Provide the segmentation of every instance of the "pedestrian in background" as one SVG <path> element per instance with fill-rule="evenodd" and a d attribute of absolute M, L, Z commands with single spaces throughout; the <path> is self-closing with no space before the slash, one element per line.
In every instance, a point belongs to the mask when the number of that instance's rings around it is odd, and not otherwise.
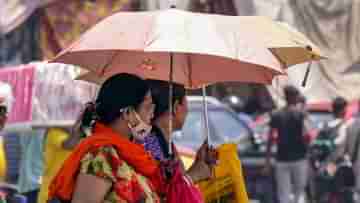
<path fill-rule="evenodd" d="M 308 162 L 306 158 L 307 146 L 306 136 L 307 132 L 306 126 L 307 114 L 303 108 L 299 108 L 299 99 L 301 95 L 298 89 L 292 86 L 286 86 L 284 92 L 287 105 L 283 108 L 272 113 L 271 116 L 270 126 L 271 128 L 269 141 L 267 146 L 266 165 L 265 171 L 269 172 L 271 168 L 270 161 L 272 148 L 274 137 L 276 137 L 276 143 L 277 149 L 276 156 L 275 173 L 277 185 L 278 196 L 281 203 L 291 203 L 289 202 L 302 203 L 305 201 L 305 190 L 307 182 L 308 172 Z M 293 194 L 295 201 L 292 201 L 291 197 Z"/>

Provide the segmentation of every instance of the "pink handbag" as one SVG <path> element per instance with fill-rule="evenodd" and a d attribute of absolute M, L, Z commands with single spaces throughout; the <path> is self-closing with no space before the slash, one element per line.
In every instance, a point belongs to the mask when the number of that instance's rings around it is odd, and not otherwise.
<path fill-rule="evenodd" d="M 167 199 L 167 203 L 181 203 L 185 202 L 192 203 L 204 203 L 201 192 L 200 191 L 192 182 L 189 178 L 183 175 L 181 171 L 180 166 L 176 166 L 174 175 L 172 178 L 168 187 L 166 199 Z"/>

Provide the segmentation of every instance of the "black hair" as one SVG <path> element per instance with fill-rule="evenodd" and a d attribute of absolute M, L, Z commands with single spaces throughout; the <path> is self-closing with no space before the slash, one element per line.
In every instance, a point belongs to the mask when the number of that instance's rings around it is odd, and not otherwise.
<path fill-rule="evenodd" d="M 332 110 L 335 115 L 339 115 L 340 113 L 344 112 L 345 109 L 348 103 L 345 98 L 341 97 L 336 97 L 332 102 Z"/>
<path fill-rule="evenodd" d="M 153 99 L 153 101 L 155 105 L 154 118 L 155 120 L 159 117 L 164 113 L 169 111 L 169 92 L 170 86 L 169 82 L 156 80 L 147 80 L 148 83 L 150 87 Z M 173 98 L 172 102 L 173 106 L 176 102 L 182 103 L 183 100 L 186 95 L 186 91 L 184 86 L 179 84 L 173 83 Z"/>
<path fill-rule="evenodd" d="M 298 101 L 300 94 L 299 90 L 295 87 L 291 85 L 289 85 L 285 87 L 284 90 L 285 99 L 288 104 L 296 104 Z"/>
<path fill-rule="evenodd" d="M 98 94 L 96 101 L 88 104 L 83 114 L 82 122 L 82 126 L 91 127 L 94 122 L 98 121 L 104 124 L 109 124 L 111 123 L 121 116 L 123 110 L 127 108 L 132 108 L 137 109 L 138 107 L 143 101 L 146 95 L 149 91 L 149 87 L 146 82 L 146 81 L 137 76 L 130 74 L 125 73 L 121 73 L 113 76 L 106 80 L 101 87 Z"/>

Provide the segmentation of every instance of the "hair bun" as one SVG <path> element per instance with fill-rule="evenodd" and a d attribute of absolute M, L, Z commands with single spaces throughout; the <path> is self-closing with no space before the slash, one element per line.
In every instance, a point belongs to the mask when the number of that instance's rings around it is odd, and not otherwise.
<path fill-rule="evenodd" d="M 96 108 L 97 105 L 93 102 L 88 102 L 90 103 L 87 103 L 83 113 L 82 122 L 81 124 L 82 128 L 91 128 L 94 123 L 97 119 Z"/>

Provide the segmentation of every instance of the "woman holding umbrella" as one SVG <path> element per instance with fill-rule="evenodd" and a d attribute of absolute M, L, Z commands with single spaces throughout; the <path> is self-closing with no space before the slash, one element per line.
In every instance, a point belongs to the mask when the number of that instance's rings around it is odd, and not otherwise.
<path fill-rule="evenodd" d="M 306 49 L 302 46 L 309 44 L 307 39 L 304 43 L 299 43 L 290 36 L 294 33 L 277 28 L 277 23 L 269 23 L 276 26 L 259 26 L 269 31 L 273 30 L 287 36 L 278 38 L 267 38 L 267 36 L 281 36 L 276 34 L 270 35 L 256 29 L 252 29 L 256 19 L 241 21 L 237 18 L 233 17 L 207 15 L 188 12 L 172 9 L 163 11 L 149 12 L 123 12 L 115 14 L 107 18 L 89 30 L 76 42 L 58 55 L 52 62 L 77 65 L 86 69 L 97 76 L 90 81 L 102 82 L 118 72 L 136 74 L 148 78 L 177 82 L 192 88 L 197 88 L 218 82 L 234 81 L 263 83 L 270 84 L 274 76 L 286 74 L 284 68 L 290 65 L 301 63 L 307 61 L 321 59 L 320 55 Z M 124 101 L 117 101 L 117 108 L 107 110 L 118 113 L 122 109 L 117 118 L 107 123 L 114 128 L 113 121 L 123 126 L 121 134 L 125 135 L 132 130 L 128 126 L 135 130 L 129 125 L 130 114 L 137 121 L 134 110 L 128 111 L 127 107 L 137 105 L 142 102 L 125 103 L 128 106 L 120 105 Z M 91 196 L 98 201 L 112 184 L 105 185 L 99 196 L 93 196 L 99 192 L 88 191 L 90 185 L 82 174 L 77 181 L 81 183 L 76 189 L 84 187 L 85 191 L 76 190 L 74 197 L 78 198 L 77 194 L 86 194 L 78 202 L 88 202 L 85 196 Z M 106 100 L 115 100 L 130 99 L 129 88 L 135 94 L 132 84 L 123 84 L 122 88 L 118 87 Z M 131 162 L 132 159 L 124 161 L 137 169 L 139 163 L 146 168 L 155 168 L 152 163 L 147 165 L 140 161 Z M 303 57 L 298 57 L 293 62 L 288 50 L 290 46 L 297 52 L 296 57 L 301 52 Z M 154 180 L 152 170 L 150 175 L 146 169 L 140 173 L 149 179 Z M 72 195 L 73 190 L 64 189 L 68 198 Z M 96 113 L 100 114 L 98 107 L 104 108 L 101 101 L 96 107 Z M 290 44 L 285 50 L 277 45 Z M 254 38 L 266 40 L 254 43 Z M 98 120 L 104 124 L 102 116 L 98 115 Z M 294 34 L 301 42 L 303 37 Z M 126 154 L 132 154 L 132 150 L 126 150 Z M 59 179 L 68 177 L 60 174 Z M 72 186 L 76 184 L 70 181 L 68 185 Z M 79 157 L 74 156 L 75 160 L 80 161 Z M 99 125 L 95 125 L 95 135 L 97 129 Z M 287 39 L 285 43 L 281 39 Z M 55 180 L 54 189 L 57 185 Z M 170 110 L 173 105 L 169 105 Z M 143 132 L 148 132 L 148 128 Z"/>
<path fill-rule="evenodd" d="M 152 134 L 146 137 L 144 141 L 145 149 L 150 151 L 156 159 L 162 161 L 171 158 L 169 151 L 169 140 L 171 139 L 171 135 L 169 135 L 169 116 L 170 112 L 168 99 L 169 95 L 169 82 L 157 80 L 148 80 L 151 90 L 155 107 L 153 122 L 153 127 Z M 177 84 L 173 84 L 173 99 L 172 103 L 173 107 L 173 126 L 175 131 L 182 129 L 188 112 L 186 96 L 186 91 L 183 85 Z M 186 173 L 194 182 L 197 182 L 211 177 L 211 166 L 206 163 L 206 158 L 211 158 L 215 159 L 217 157 L 210 157 L 211 152 L 215 152 L 214 150 L 210 150 L 207 144 L 205 142 L 201 147 L 197 155 L 198 159 Z M 172 146 L 175 150 L 173 158 L 179 159 L 176 153 L 175 145 Z M 154 144 L 159 143 L 158 147 Z"/>
<path fill-rule="evenodd" d="M 83 122 L 88 122 L 92 123 L 92 132 L 78 145 L 70 156 L 65 162 L 62 168 L 50 186 L 49 199 L 57 199 L 63 202 L 89 203 L 96 202 L 141 202 L 154 203 L 161 202 L 157 194 L 163 190 L 163 183 L 161 173 L 155 160 L 146 152 L 142 146 L 133 142 L 133 140 L 138 139 L 149 132 L 151 128 L 149 124 L 153 115 L 154 107 L 149 87 L 145 81 L 136 76 L 128 74 L 118 74 L 109 78 L 102 86 L 94 105 L 90 105 L 84 114 Z"/>
<path fill-rule="evenodd" d="M 169 150 L 169 145 L 171 137 L 169 123 L 171 111 L 169 105 L 169 82 L 157 80 L 148 80 L 151 90 L 155 107 L 152 132 L 142 140 L 138 141 L 144 145 L 145 149 L 151 153 L 152 155 L 160 164 L 170 185 L 169 190 L 185 180 L 190 184 L 182 184 L 185 186 L 184 190 L 177 189 L 176 195 L 172 196 L 168 192 L 167 196 L 168 202 L 176 202 L 176 198 L 186 202 L 203 202 L 201 195 L 194 185 L 194 183 L 210 178 L 212 174 L 212 160 L 216 161 L 216 155 L 215 150 L 211 150 L 206 143 L 201 146 L 196 156 L 196 159 L 192 166 L 186 171 L 184 166 L 176 149 L 175 145 L 171 145 L 172 150 Z M 172 106 L 173 126 L 174 130 L 181 130 L 184 124 L 188 111 L 186 97 L 186 91 L 183 85 L 177 84 L 173 84 Z"/>

